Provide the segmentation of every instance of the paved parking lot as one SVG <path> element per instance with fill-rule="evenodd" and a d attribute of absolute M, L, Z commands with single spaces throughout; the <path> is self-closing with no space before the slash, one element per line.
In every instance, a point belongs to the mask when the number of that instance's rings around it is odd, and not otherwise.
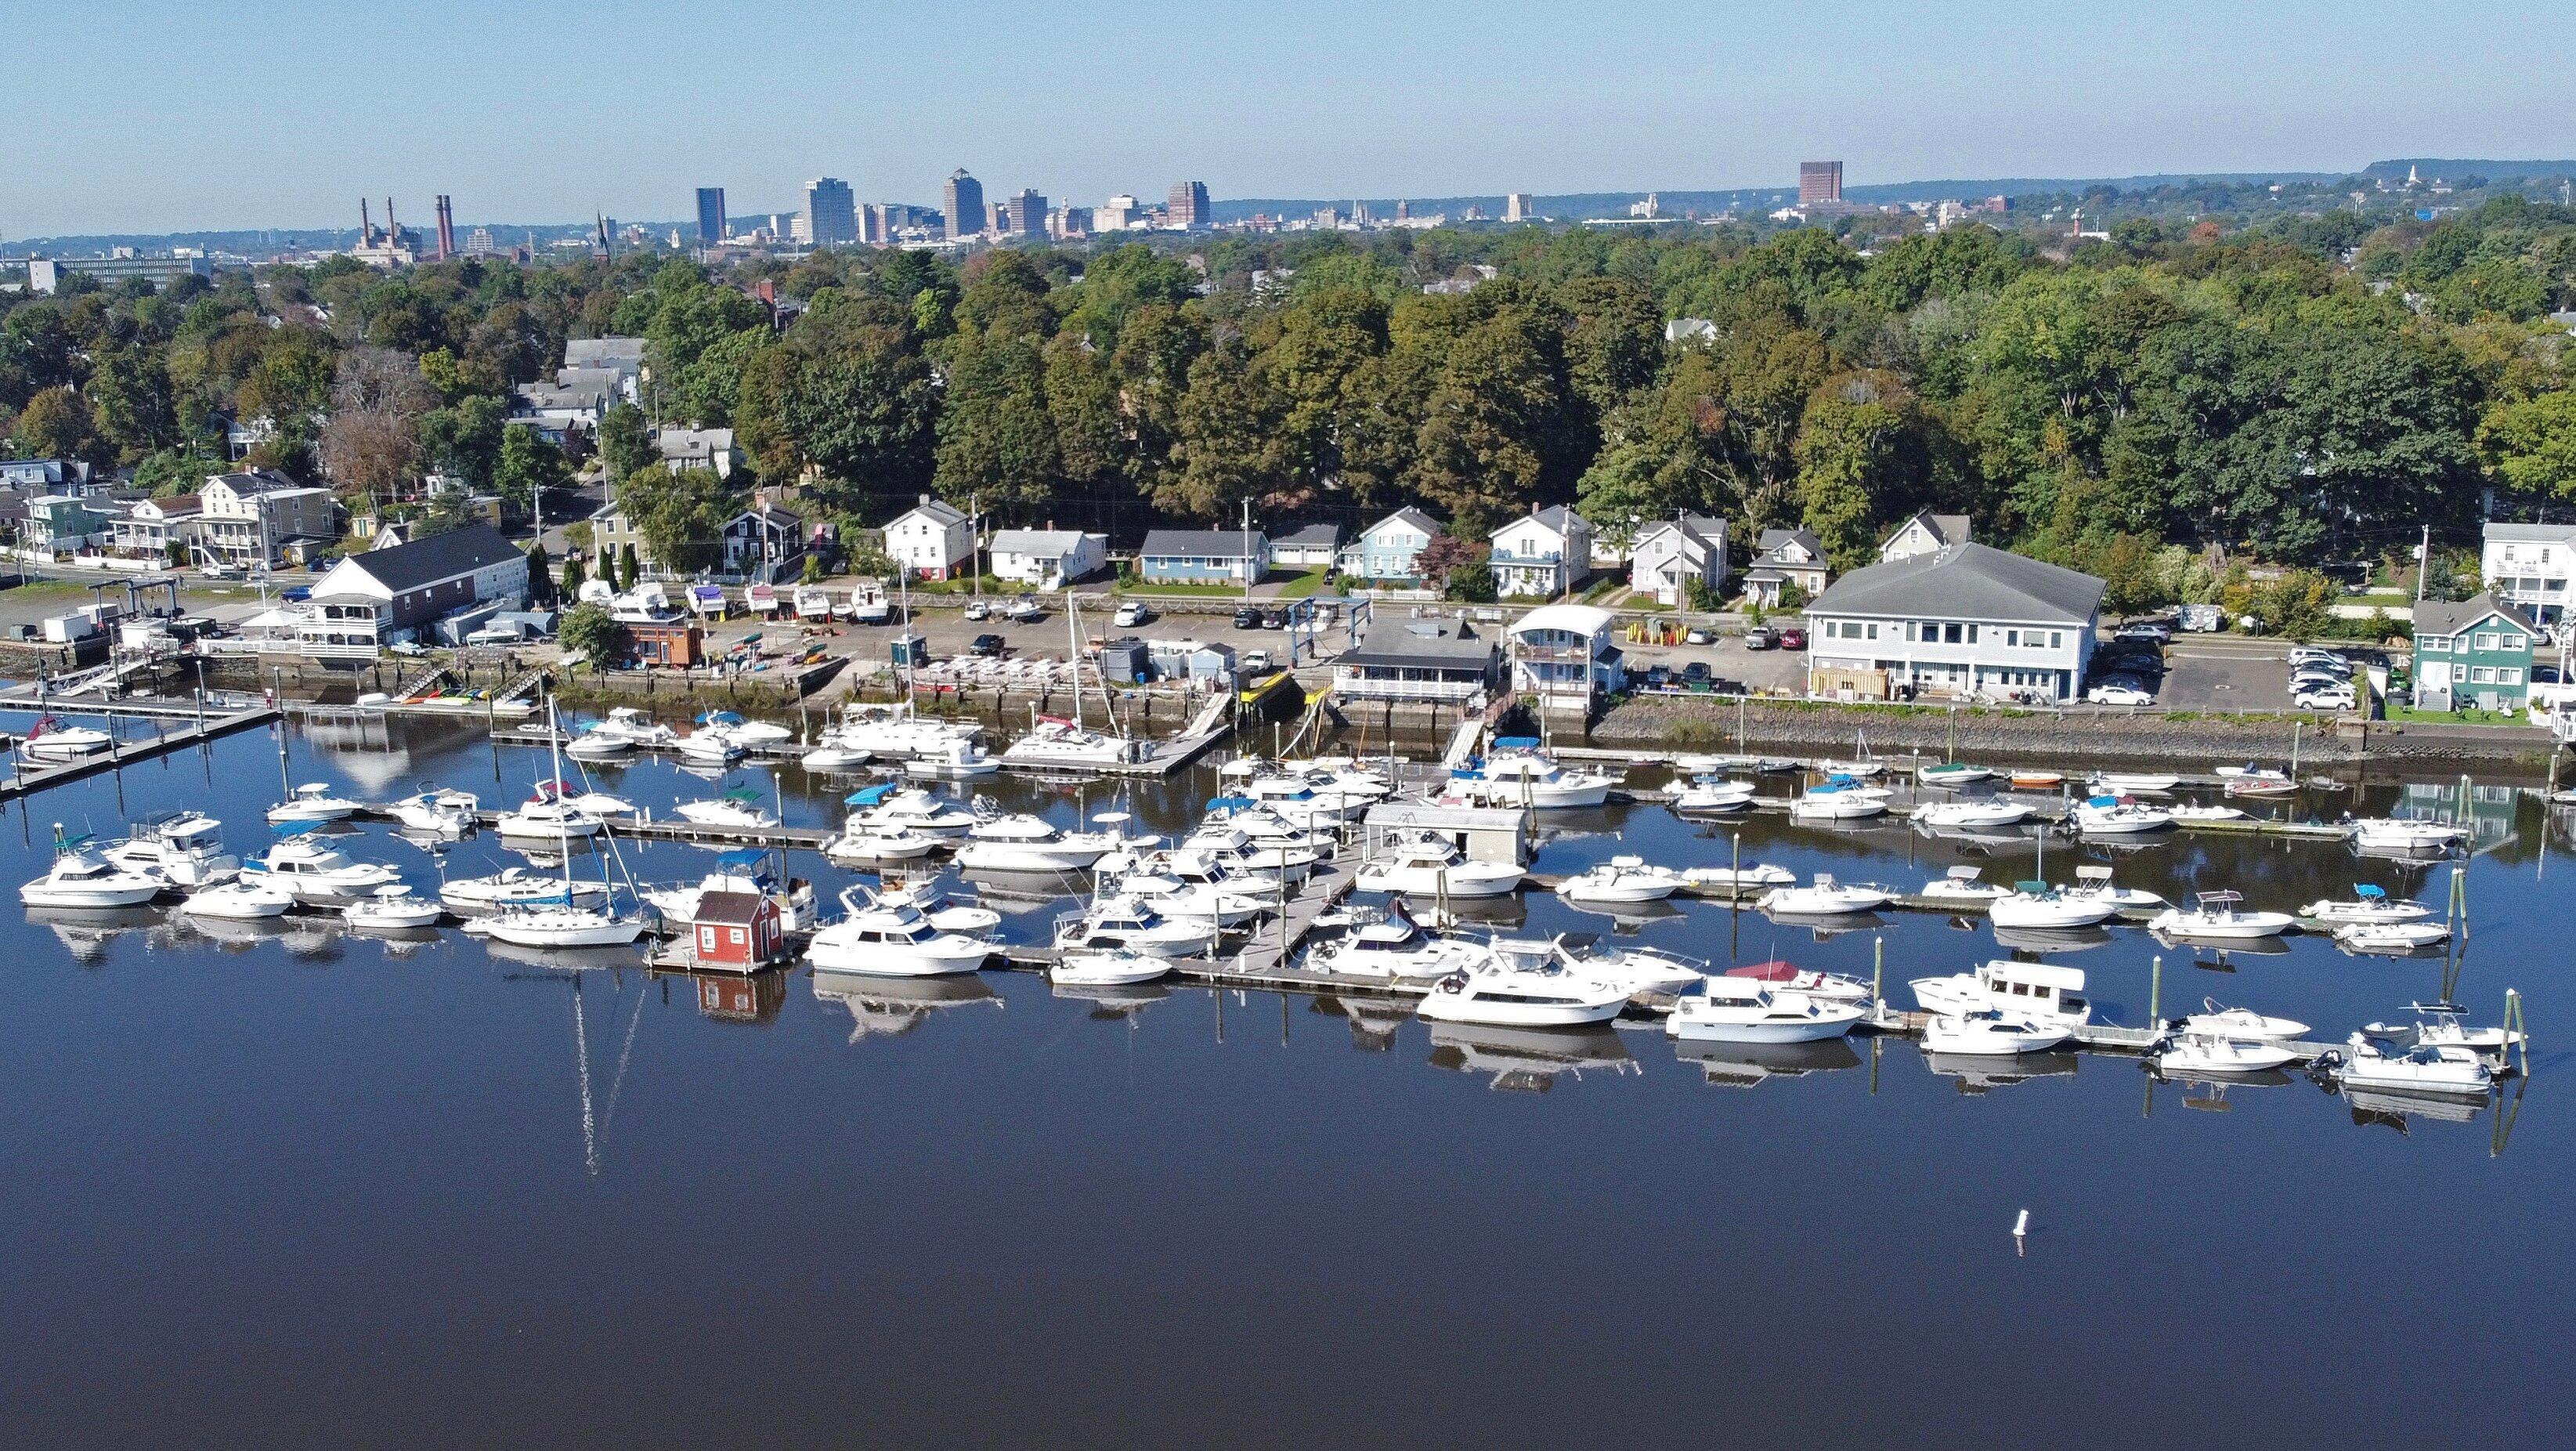
<path fill-rule="evenodd" d="M 2157 703 L 2162 709 L 2217 711 L 2278 711 L 2290 709 L 2286 641 L 2237 638 L 2181 638 L 2166 651 L 2167 675 Z"/>

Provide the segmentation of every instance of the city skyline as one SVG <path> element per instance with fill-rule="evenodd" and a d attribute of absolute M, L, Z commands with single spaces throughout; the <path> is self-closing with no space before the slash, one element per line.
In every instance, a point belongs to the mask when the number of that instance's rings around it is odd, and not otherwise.
<path fill-rule="evenodd" d="M 1201 176 L 1220 194 L 1295 197 L 1550 193 L 1771 185 L 1814 156 L 1838 156 L 1861 179 L 2328 170 L 2390 155 L 2545 156 L 2576 154 L 2576 120 L 2560 106 L 2546 48 L 2523 43 L 2553 18 L 2536 0 L 2488 0 L 2477 23 L 2446 26 L 2441 83 L 2407 47 L 2354 45 L 2354 35 L 2400 33 L 2394 6 L 2293 3 L 2250 15 L 2197 0 L 2115 20 L 1974 8 L 1936 18 L 1881 4 L 1824 15 L 1707 11 L 1665 3 L 1603 6 L 1573 33 L 1526 0 L 1505 0 L 1454 26 L 1440 4 L 1395 35 L 1353 4 L 1318 4 L 1261 23 L 1174 25 L 1162 6 L 1132 5 L 1060 34 L 1014 5 L 945 18 L 936 43 L 886 46 L 872 7 L 638 5 L 614 27 L 583 25 L 584 68 L 645 74 L 675 33 L 794 34 L 769 82 L 810 99 L 791 122 L 713 125 L 686 106 L 625 114 L 570 153 L 543 117 L 574 94 L 559 52 L 502 45 L 472 7 L 390 12 L 353 34 L 308 0 L 249 0 L 240 19 L 183 48 L 157 44 L 176 7 L 146 0 L 108 13 L 32 12 L 16 38 L 67 76 L 117 79 L 117 108 L 32 107 L 0 171 L 0 237 L 336 224 L 352 194 L 457 195 L 480 220 L 587 214 L 685 218 L 692 178 L 724 177 L 737 196 L 783 210 L 804 178 L 840 176 L 859 197 L 927 201 L 939 178 L 961 163 L 1004 191 L 1092 200 Z M 996 92 L 974 107 L 885 108 L 868 100 L 894 86 L 951 95 L 1048 32 L 1049 66 L 1079 73 L 1207 77 L 1210 86 L 1143 87 L 1069 126 L 1057 94 Z M 346 113 L 387 75 L 438 80 L 410 127 L 349 127 Z M 205 113 L 202 77 L 226 72 L 273 78 L 228 92 L 220 118 Z M 1776 62 L 1787 55 L 1830 55 L 1829 79 Z M 1696 52 L 1684 42 L 1715 18 L 1728 42 Z M 278 33 L 298 35 L 292 68 L 279 78 Z M 542 26 L 553 5 L 539 0 L 513 23 Z"/>

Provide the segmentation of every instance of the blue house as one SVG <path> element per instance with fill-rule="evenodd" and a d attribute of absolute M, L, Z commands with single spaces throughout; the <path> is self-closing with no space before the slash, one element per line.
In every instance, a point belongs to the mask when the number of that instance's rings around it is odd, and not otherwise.
<path fill-rule="evenodd" d="M 1261 530 L 1157 530 L 1150 531 L 1140 549 L 1137 568 L 1140 579 L 1152 583 L 1244 585 L 1258 581 L 1269 565 L 1269 542 Z"/>
<path fill-rule="evenodd" d="M 1441 525 L 1418 509 L 1406 506 L 1369 527 L 1343 552 L 1341 570 L 1348 577 L 1377 583 L 1409 586 L 1419 582 L 1418 557 L 1434 535 L 1439 534 Z"/>

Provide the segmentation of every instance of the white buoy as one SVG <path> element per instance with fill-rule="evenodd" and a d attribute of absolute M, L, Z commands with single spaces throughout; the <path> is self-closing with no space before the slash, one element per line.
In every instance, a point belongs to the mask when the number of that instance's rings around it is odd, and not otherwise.
<path fill-rule="evenodd" d="M 2030 1212 L 2024 1207 L 2018 1213 L 2012 1232 L 2016 1240 L 2026 1235 L 2030 1220 Z"/>

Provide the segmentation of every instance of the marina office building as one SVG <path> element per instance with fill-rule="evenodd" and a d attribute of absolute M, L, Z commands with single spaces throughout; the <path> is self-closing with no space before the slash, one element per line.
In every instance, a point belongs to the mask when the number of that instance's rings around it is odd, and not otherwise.
<path fill-rule="evenodd" d="M 1975 543 L 1964 543 L 1859 569 L 1837 580 L 1809 606 L 1809 692 L 1819 696 L 1878 700 L 1912 692 L 1964 697 L 1972 694 L 2035 691 L 2048 700 L 2069 701 L 2080 695 L 2093 651 L 2104 582 L 2090 575 Z"/>

